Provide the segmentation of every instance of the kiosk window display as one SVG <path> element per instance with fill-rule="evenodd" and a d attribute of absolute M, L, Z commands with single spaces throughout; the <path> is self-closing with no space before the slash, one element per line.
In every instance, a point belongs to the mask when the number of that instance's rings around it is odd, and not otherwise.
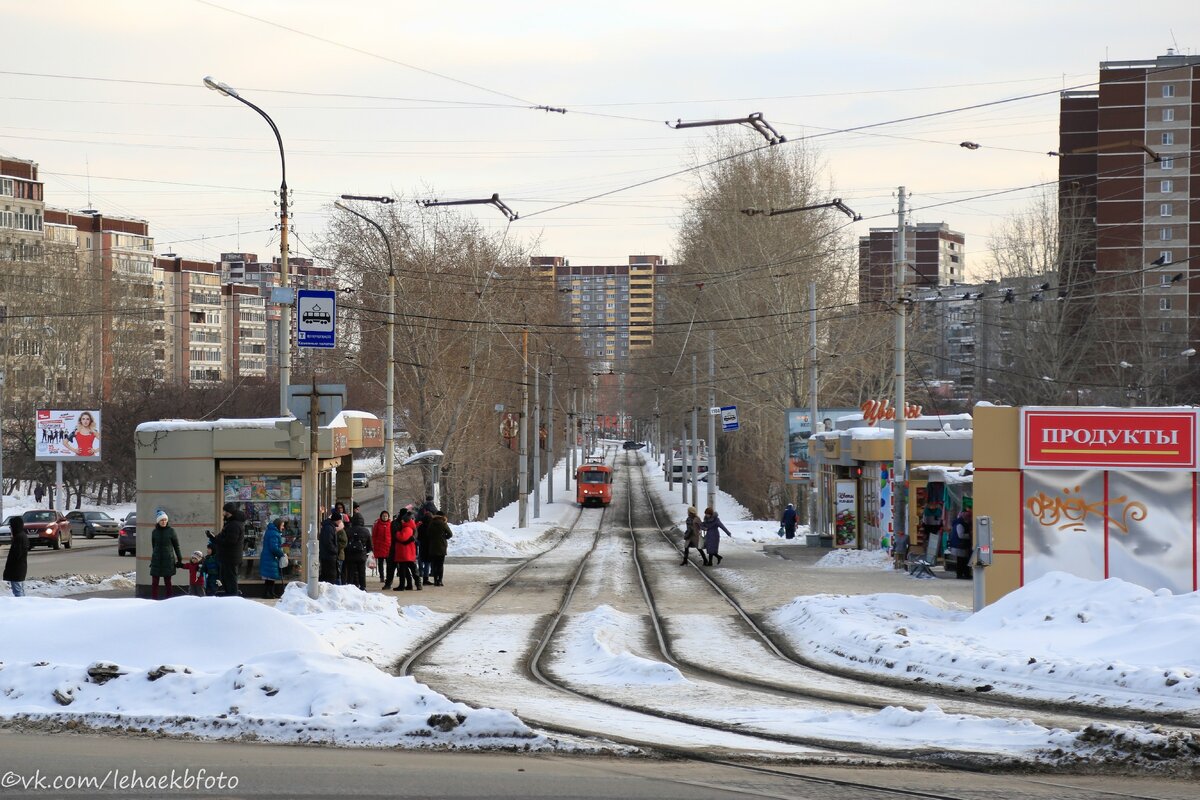
<path fill-rule="evenodd" d="M 282 576 L 285 580 L 290 576 L 299 575 L 302 556 L 301 532 L 303 484 L 301 475 L 260 475 L 224 474 L 223 479 L 223 502 L 234 502 L 246 517 L 245 525 L 242 576 L 253 580 L 259 578 L 258 561 L 261 551 L 263 533 L 270 522 L 278 518 L 285 521 L 286 527 L 282 532 L 282 546 L 288 557 L 289 565 Z"/>

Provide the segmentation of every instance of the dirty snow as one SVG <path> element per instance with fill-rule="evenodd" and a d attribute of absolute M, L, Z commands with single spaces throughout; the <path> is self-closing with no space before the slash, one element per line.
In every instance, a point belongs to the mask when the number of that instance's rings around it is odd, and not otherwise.
<path fill-rule="evenodd" d="M 813 566 L 817 568 L 838 569 L 856 569 L 893 570 L 893 558 L 884 550 L 870 550 L 836 549 L 827 553 L 818 560 Z"/>
<path fill-rule="evenodd" d="M 63 597 L 94 592 L 121 590 L 132 592 L 135 585 L 135 572 L 118 573 L 105 578 L 90 574 L 73 574 L 25 580 L 24 585 L 26 595 L 33 597 Z M 11 589 L 7 581 L 0 584 L 0 597 L 11 597 Z"/>

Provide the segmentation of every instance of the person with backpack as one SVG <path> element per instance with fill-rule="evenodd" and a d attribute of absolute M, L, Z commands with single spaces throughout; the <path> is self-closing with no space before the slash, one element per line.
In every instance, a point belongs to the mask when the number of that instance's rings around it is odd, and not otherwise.
<path fill-rule="evenodd" d="M 443 586 L 444 563 L 448 548 L 448 541 L 453 535 L 444 513 L 438 510 L 432 516 L 422 527 L 418 535 L 422 554 L 429 561 L 431 576 L 434 582 L 433 586 Z"/>
<path fill-rule="evenodd" d="M 366 591 L 366 563 L 372 552 L 372 535 L 361 513 L 355 512 L 352 516 L 345 551 L 345 568 L 347 584 L 357 586 L 361 591 Z"/>

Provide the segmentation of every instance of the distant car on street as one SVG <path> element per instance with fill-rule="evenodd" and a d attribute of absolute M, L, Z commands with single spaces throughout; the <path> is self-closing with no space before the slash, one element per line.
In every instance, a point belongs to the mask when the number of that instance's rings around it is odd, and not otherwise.
<path fill-rule="evenodd" d="M 623 449 L 628 450 L 634 450 L 639 449 L 643 446 L 640 442 L 628 440 L 623 443 Z"/>
<path fill-rule="evenodd" d="M 365 472 L 354 472 L 352 476 L 352 485 L 356 488 L 364 488 L 369 487 L 369 478 Z"/>
<path fill-rule="evenodd" d="M 72 533 L 70 524 L 66 517 L 54 510 L 48 509 L 35 509 L 26 511 L 21 515 L 24 522 L 25 531 L 28 537 L 30 550 L 36 546 L 41 545 L 57 550 L 63 547 L 70 549 L 72 545 Z"/>
<path fill-rule="evenodd" d="M 106 512 L 97 510 L 74 510 L 66 514 L 73 536 L 81 535 L 87 539 L 93 539 L 96 535 L 119 536 L 120 523 Z"/>
<path fill-rule="evenodd" d="M 12 535 L 11 530 L 11 521 L 14 517 L 12 516 L 4 518 L 3 523 L 0 523 L 0 544 L 11 544 L 11 539 Z"/>
<path fill-rule="evenodd" d="M 136 556 L 136 512 L 126 516 L 118 534 L 118 555 L 123 556 L 128 553 Z"/>

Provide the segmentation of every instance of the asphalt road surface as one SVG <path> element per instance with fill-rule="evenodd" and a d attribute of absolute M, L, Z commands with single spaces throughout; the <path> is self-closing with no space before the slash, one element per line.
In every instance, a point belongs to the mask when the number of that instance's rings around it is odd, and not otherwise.
<path fill-rule="evenodd" d="M 28 578 L 32 579 L 73 574 L 91 574 L 105 577 L 135 569 L 135 559 L 130 556 L 117 556 L 117 538 L 101 536 L 88 540 L 80 536 L 73 539 L 71 549 L 61 548 L 56 551 L 39 546 L 30 551 L 28 562 Z"/>
<path fill-rule="evenodd" d="M 758 797 L 833 800 L 877 800 L 899 789 L 910 796 L 987 800 L 1107 798 L 1126 796 L 1172 800 L 1194 800 L 1195 785 L 1185 781 L 1107 776 L 968 775 L 933 771 L 810 767 L 756 770 L 716 764 L 631 758 L 550 756 L 512 753 L 468 753 L 346 749 L 164 740 L 154 738 L 61 733 L 51 736 L 9 728 L 0 731 L 0 798 L 84 797 L 245 798 L 357 797 L 482 798 L 601 798 L 687 800 Z M 107 786 L 74 791 L 53 787 L 53 782 L 83 777 L 107 782 Z M 121 788 L 116 781 L 155 780 L 165 779 L 161 788 Z M 188 778 L 211 782 L 211 788 L 183 788 Z M 172 769 L 179 788 L 170 787 Z M 865 786 L 887 787 L 888 793 Z"/>

